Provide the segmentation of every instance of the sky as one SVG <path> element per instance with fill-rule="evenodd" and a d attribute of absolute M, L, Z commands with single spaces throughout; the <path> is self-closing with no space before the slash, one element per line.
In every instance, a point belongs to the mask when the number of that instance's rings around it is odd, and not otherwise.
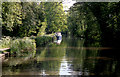
<path fill-rule="evenodd" d="M 70 0 L 66 0 L 63 2 L 63 6 L 64 10 L 68 10 L 76 1 Z"/>

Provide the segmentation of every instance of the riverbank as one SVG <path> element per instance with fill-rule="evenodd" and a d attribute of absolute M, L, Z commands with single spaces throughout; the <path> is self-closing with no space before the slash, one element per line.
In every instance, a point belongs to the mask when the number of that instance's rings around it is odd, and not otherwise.
<path fill-rule="evenodd" d="M 20 38 L 13 38 L 8 36 L 4 36 L 0 41 L 1 45 L 0 43 L 0 59 L 1 57 L 3 61 L 5 58 L 5 57 L 14 56 L 24 56 L 29 53 L 33 54 L 32 55 L 33 58 L 36 53 L 36 47 L 41 47 L 45 46 L 51 42 L 53 42 L 53 38 L 52 35 L 46 35 L 44 36 L 35 36 Z M 9 53 L 8 51 L 9 49 Z"/>
<path fill-rule="evenodd" d="M 5 58 L 9 56 L 10 53 L 8 51 L 11 49 L 9 48 L 2 48 L 4 49 L 0 49 L 0 58 L 2 61 L 6 59 Z"/>

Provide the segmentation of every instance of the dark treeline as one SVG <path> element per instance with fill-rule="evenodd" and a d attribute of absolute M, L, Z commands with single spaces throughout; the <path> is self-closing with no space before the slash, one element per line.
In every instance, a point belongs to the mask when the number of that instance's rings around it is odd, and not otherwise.
<path fill-rule="evenodd" d="M 66 29 L 67 28 L 65 18 L 66 20 L 65 14 L 63 8 L 63 6 L 61 2 L 43 2 L 39 3 L 33 2 L 6 2 L 2 3 L 2 21 L 3 19 L 2 27 L 2 31 L 3 35 L 19 37 L 29 36 L 33 35 L 37 36 L 35 35 L 44 35 L 46 33 L 50 33 L 60 31 L 65 31 Z"/>
<path fill-rule="evenodd" d="M 107 2 L 101 3 L 103 2 L 97 3 L 93 2 L 91 3 L 77 2 L 79 3 L 76 3 L 71 7 L 69 11 L 69 15 L 68 20 L 69 30 L 73 36 L 81 37 L 81 36 L 85 37 L 85 38 L 87 41 L 87 43 L 94 43 L 94 41 L 96 41 L 101 42 L 98 44 L 101 44 L 103 46 L 119 46 L 120 40 L 119 41 L 120 37 L 120 8 L 119 10 L 120 6 L 120 2 Z"/>

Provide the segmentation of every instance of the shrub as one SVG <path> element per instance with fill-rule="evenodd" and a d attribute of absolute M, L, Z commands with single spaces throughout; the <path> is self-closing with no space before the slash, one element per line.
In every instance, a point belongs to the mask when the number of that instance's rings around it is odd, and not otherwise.
<path fill-rule="evenodd" d="M 37 48 L 39 46 L 44 46 L 50 42 L 52 42 L 53 38 L 52 40 L 52 37 L 48 36 L 37 36 L 36 39 L 36 44 Z"/>
<path fill-rule="evenodd" d="M 5 37 L 1 38 L 0 43 L 0 48 L 9 48 L 12 41 L 11 37 L 7 36 L 3 36 Z"/>
<path fill-rule="evenodd" d="M 21 55 L 21 53 L 26 52 L 24 53 L 29 53 L 30 52 L 35 53 L 36 51 L 36 47 L 35 40 L 31 39 L 30 39 L 27 37 L 26 37 L 22 39 L 18 39 L 14 40 L 13 41 L 11 44 L 11 53 L 16 53 L 17 55 Z"/>

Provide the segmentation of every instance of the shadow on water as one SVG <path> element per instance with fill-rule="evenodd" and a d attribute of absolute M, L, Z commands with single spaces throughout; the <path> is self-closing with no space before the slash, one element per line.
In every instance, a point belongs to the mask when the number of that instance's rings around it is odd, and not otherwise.
<path fill-rule="evenodd" d="M 44 47 L 38 47 L 34 58 L 22 57 L 9 57 L 7 61 L 3 62 L 2 73 L 4 75 L 67 75 L 82 76 L 86 76 L 108 77 L 116 77 L 120 76 L 120 62 L 119 51 L 120 50 L 107 47 L 93 47 L 93 44 L 92 47 L 84 47 L 84 39 L 78 39 L 64 38 L 61 44 L 62 45 L 55 45 Z"/>

